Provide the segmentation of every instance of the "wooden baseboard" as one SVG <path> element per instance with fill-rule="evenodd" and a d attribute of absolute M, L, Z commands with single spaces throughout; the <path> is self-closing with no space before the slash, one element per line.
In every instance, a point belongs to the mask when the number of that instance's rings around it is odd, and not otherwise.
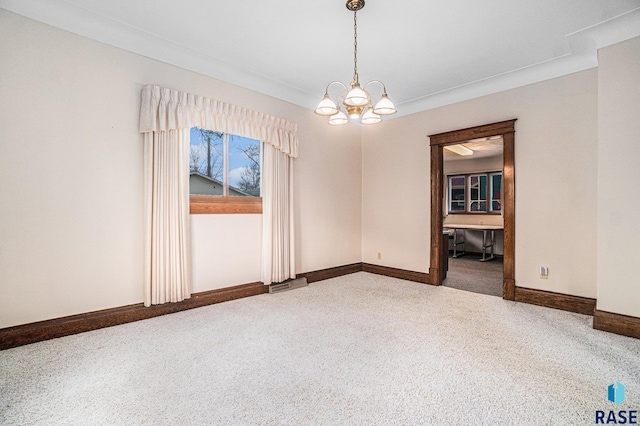
<path fill-rule="evenodd" d="M 268 293 L 268 287 L 259 282 L 242 285 L 192 294 L 191 298 L 178 303 L 169 303 L 147 307 L 137 304 L 98 311 L 0 329 L 0 351 L 32 343 L 141 320 L 241 298 Z M 519 287 L 516 287 L 515 300 L 521 302 L 590 315 L 594 315 L 593 328 L 632 337 L 640 338 L 640 318 L 632 317 L 595 310 L 595 300 L 581 297 Z M 353 264 L 298 274 L 297 277 L 305 277 L 310 283 L 362 271 L 426 284 L 430 283 L 429 274 L 364 263 Z"/>
<path fill-rule="evenodd" d="M 170 303 L 145 307 L 142 303 L 86 313 L 0 329 L 0 350 L 8 349 L 32 343 L 137 321 L 177 312 L 246 297 L 267 293 L 269 287 L 260 282 L 252 283 L 192 294 L 191 298 L 177 303 Z M 352 264 L 299 274 L 298 277 L 306 277 L 308 282 L 313 282 L 362 271 L 362 263 Z"/>
<path fill-rule="evenodd" d="M 438 268 L 434 268 L 430 267 L 429 269 L 428 276 L 428 284 L 435 286 L 441 286 L 442 282 L 445 277 L 446 272 L 443 272 L 443 276 L 439 281 L 437 277 L 440 272 Z"/>
<path fill-rule="evenodd" d="M 429 283 L 429 274 L 425 273 L 411 271 L 395 268 L 371 264 L 365 263 L 354 263 L 354 264 L 297 274 L 297 277 L 306 277 L 309 283 L 337 277 L 362 271 L 368 272 L 421 283 Z"/>
<path fill-rule="evenodd" d="M 236 299 L 267 293 L 269 288 L 260 282 L 191 294 L 191 298 L 177 303 L 168 303 L 146 307 L 142 303 L 48 320 L 22 325 L 0 329 L 0 350 L 7 349 L 41 341 L 132 322 Z"/>
<path fill-rule="evenodd" d="M 568 311 L 588 315 L 593 315 L 595 310 L 596 300 L 582 297 L 526 288 L 515 286 L 515 301 Z"/>
<path fill-rule="evenodd" d="M 296 277 L 302 277 L 306 278 L 308 283 L 324 280 L 337 277 L 362 271 L 362 263 L 355 263 L 352 264 L 335 267 L 314 271 L 304 273 L 296 274 Z"/>
<path fill-rule="evenodd" d="M 515 280 L 506 278 L 503 278 L 503 299 L 506 300 L 514 301 L 515 299 L 515 290 L 516 288 L 515 284 Z"/>
<path fill-rule="evenodd" d="M 141 303 L 37 322 L 0 329 L 0 351 L 28 344 L 112 326 L 119 325 L 227 301 L 261 294 L 268 293 L 268 287 L 259 282 L 192 294 L 191 298 L 177 303 L 168 303 L 146 307 Z M 364 266 L 361 262 L 337 267 L 297 274 L 298 277 L 305 277 L 309 283 L 362 271 Z M 417 280 L 410 274 L 419 274 L 392 268 L 383 268 L 388 272 L 380 271 L 369 271 L 399 278 Z M 400 273 L 389 273 L 389 271 L 400 271 Z"/>
<path fill-rule="evenodd" d="M 595 329 L 640 339 L 640 318 L 636 317 L 596 310 L 595 311 L 593 321 L 593 328 Z"/>
<path fill-rule="evenodd" d="M 427 273 L 411 271 L 395 268 L 378 265 L 363 263 L 362 266 L 362 270 L 366 272 L 412 281 L 426 284 L 430 284 L 429 274 Z"/>

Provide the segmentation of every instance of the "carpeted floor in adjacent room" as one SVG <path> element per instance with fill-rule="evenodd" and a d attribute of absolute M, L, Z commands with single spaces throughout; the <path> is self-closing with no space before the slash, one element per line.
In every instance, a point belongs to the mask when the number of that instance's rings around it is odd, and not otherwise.
<path fill-rule="evenodd" d="M 267 294 L 12 349 L 0 352 L 0 425 L 481 425 L 564 425 L 593 424 L 596 410 L 640 409 L 640 340 L 593 330 L 590 317 L 443 287 L 436 287 L 360 272 L 274 295 Z M 607 400 L 607 386 L 619 380 L 627 389 L 625 402 L 618 406 Z"/>
<path fill-rule="evenodd" d="M 469 254 L 456 258 L 450 256 L 448 260 L 449 266 L 446 279 L 442 282 L 444 286 L 477 293 L 502 297 L 503 291 L 503 263 L 502 258 L 497 258 L 484 262 L 480 262 L 481 255 L 477 254 Z"/>

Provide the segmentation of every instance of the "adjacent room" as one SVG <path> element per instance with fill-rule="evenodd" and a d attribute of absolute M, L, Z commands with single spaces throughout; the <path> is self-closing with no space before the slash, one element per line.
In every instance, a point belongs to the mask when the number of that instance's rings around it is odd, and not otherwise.
<path fill-rule="evenodd" d="M 443 285 L 464 290 L 502 297 L 503 287 L 504 224 L 502 206 L 503 139 L 499 136 L 478 140 L 473 140 L 460 144 L 445 146 L 443 163 L 444 187 L 444 214 L 443 225 L 447 260 L 446 276 Z"/>
<path fill-rule="evenodd" d="M 630 421 L 640 407 L 640 263 L 634 250 L 620 245 L 639 238 L 640 180 L 640 0 L 551 2 L 456 2 L 353 0 L 310 2 L 263 1 L 246 3 L 214 1 L 0 0 L 0 424 L 39 424 L 585 424 Z"/>

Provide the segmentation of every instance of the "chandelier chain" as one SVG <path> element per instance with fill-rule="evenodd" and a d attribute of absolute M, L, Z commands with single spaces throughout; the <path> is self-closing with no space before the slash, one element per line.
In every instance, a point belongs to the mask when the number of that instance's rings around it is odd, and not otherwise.
<path fill-rule="evenodd" d="M 358 12 L 354 11 L 354 82 L 358 82 L 357 65 L 357 13 Z"/>

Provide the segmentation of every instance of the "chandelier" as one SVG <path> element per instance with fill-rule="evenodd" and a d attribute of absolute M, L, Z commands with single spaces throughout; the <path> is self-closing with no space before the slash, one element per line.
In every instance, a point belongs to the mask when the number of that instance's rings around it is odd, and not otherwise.
<path fill-rule="evenodd" d="M 350 118 L 355 120 L 359 118 L 362 124 L 376 124 L 382 121 L 380 115 L 391 115 L 397 112 L 394 105 L 387 95 L 385 85 L 378 80 L 371 80 L 361 87 L 358 76 L 357 61 L 357 11 L 362 9 L 365 4 L 365 0 L 347 0 L 346 5 L 347 9 L 354 12 L 354 74 L 350 89 L 342 82 L 334 81 L 328 84 L 323 98 L 314 112 L 322 116 L 330 116 L 329 125 L 343 125 L 348 123 Z M 383 91 L 380 100 L 373 106 L 371 102 L 371 97 L 365 88 L 374 83 L 381 84 Z M 329 94 L 329 87 L 335 84 L 341 86 L 342 90 L 338 95 L 336 104 Z"/>

